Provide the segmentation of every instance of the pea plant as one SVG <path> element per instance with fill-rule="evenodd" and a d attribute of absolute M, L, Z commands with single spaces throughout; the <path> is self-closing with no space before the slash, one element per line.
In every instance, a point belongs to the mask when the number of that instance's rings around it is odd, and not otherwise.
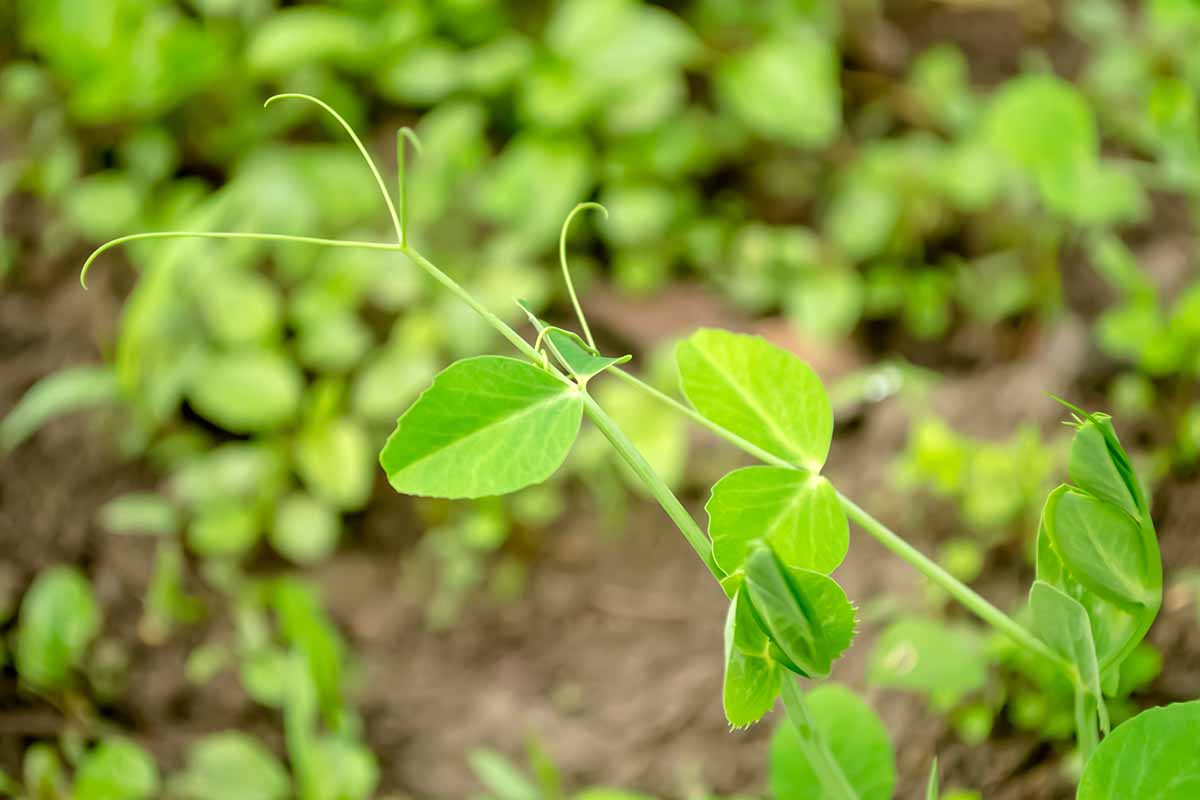
<path fill-rule="evenodd" d="M 586 416 L 667 514 L 730 601 L 725 629 L 724 711 L 733 728 L 758 722 L 781 698 L 806 770 L 787 795 L 844 799 L 891 796 L 881 757 L 841 758 L 828 726 L 820 724 L 798 678 L 821 682 L 854 640 L 856 609 L 832 574 L 848 554 L 851 521 L 1020 648 L 1065 676 L 1073 686 L 1075 732 L 1084 765 L 1078 798 L 1191 797 L 1200 786 L 1200 757 L 1193 746 L 1200 702 L 1151 709 L 1111 732 L 1104 696 L 1114 693 L 1120 666 L 1146 634 L 1162 602 L 1162 567 L 1148 501 L 1108 415 L 1071 408 L 1075 430 L 1068 463 L 1070 481 L 1048 495 L 1037 538 L 1037 578 L 1029 595 L 1032 629 L 1000 610 L 839 491 L 822 472 L 832 443 L 832 405 L 818 375 L 804 361 L 758 337 L 702 328 L 680 343 L 675 354 L 684 404 L 620 368 L 629 356 L 606 356 L 598 350 L 568 269 L 565 243 L 572 218 L 595 203 L 580 204 L 565 220 L 559 238 L 560 264 L 581 333 L 546 324 L 523 306 L 538 336 L 532 344 L 408 242 L 405 178 L 406 143 L 417 139 L 407 128 L 397 134 L 398 200 L 395 204 L 378 168 L 349 124 L 327 104 L 306 94 L 277 95 L 316 103 L 346 130 L 370 169 L 389 213 L 398 243 L 335 240 L 270 233 L 161 231 L 124 236 L 99 247 L 82 267 L 81 283 L 98 255 L 119 244 L 142 239 L 192 237 L 281 241 L 399 253 L 472 309 L 516 349 L 519 358 L 491 355 L 461 359 L 443 370 L 399 418 L 378 459 L 392 486 L 403 494 L 454 499 L 480 498 L 511 493 L 547 480 L 564 463 Z M 724 475 L 711 489 L 707 534 L 590 390 L 601 376 L 624 381 L 762 462 Z M 1160 757 L 1141 758 L 1151 741 Z"/>

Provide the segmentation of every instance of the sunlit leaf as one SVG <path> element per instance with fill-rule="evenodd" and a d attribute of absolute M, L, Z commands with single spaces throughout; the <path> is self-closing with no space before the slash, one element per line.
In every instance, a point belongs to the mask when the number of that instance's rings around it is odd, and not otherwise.
<path fill-rule="evenodd" d="M 443 371 L 399 421 L 380 456 L 380 462 L 397 492 L 440 497 L 478 497 L 508 493 L 546 479 L 562 464 L 579 430 L 583 402 L 577 391 L 540 368 L 526 362 L 500 357 L 479 357 L 460 361 Z"/>
<path fill-rule="evenodd" d="M 1128 798 L 1153 798 L 1157 800 L 1192 800 L 1200 795 L 1200 749 L 1197 745 L 1197 735 L 1200 730 L 1200 700 L 1148 709 L 1118 727 L 1102 741 L 1085 766 L 1078 788 L 1077 800 L 1124 800 Z"/>
<path fill-rule="evenodd" d="M 85 754 L 77 769 L 73 797 L 77 800 L 143 800 L 156 794 L 159 781 L 157 768 L 151 756 L 141 748 L 128 740 L 114 738 L 103 740 L 94 748 Z"/>
<path fill-rule="evenodd" d="M 830 574 L 846 556 L 849 540 L 848 522 L 835 490 L 827 479 L 804 471 L 765 466 L 755 466 L 736 470 L 718 481 L 707 504 L 714 555 L 719 565 L 728 573 L 740 568 L 756 541 L 765 541 L 786 566 Z"/>
<path fill-rule="evenodd" d="M 786 568 L 768 547 L 757 547 L 746 560 L 744 587 L 755 613 L 773 642 L 794 667 L 807 676 L 816 678 L 827 676 L 832 664 L 848 647 L 855 633 L 856 620 L 854 608 L 839 585 L 826 575 L 809 570 L 794 570 Z"/>
<path fill-rule="evenodd" d="M 823 466 L 830 447 L 833 425 L 832 409 L 820 379 L 812 369 L 797 357 L 757 337 L 713 329 L 701 329 L 679 344 L 676 351 L 682 389 L 690 402 L 704 416 L 773 454 L 816 472 Z"/>

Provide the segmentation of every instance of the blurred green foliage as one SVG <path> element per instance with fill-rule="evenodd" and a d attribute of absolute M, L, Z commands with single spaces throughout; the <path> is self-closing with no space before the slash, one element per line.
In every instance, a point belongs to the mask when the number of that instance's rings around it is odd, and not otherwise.
<path fill-rule="evenodd" d="M 1127 243 L 1129 230 L 1155 222 L 1152 198 L 1200 199 L 1200 8 L 1185 0 L 1070 0 L 1063 22 L 1087 48 L 1075 82 L 1056 77 L 1036 58 L 1030 71 L 983 89 L 965 53 L 947 43 L 914 54 L 902 68 L 873 66 L 843 18 L 867 28 L 885 9 L 869 0 L 736 3 L 700 0 L 665 7 L 638 0 L 568 0 L 514 5 L 493 0 L 350 0 L 285 6 L 272 0 L 21 0 L 0 6 L 0 201 L 32 208 L 0 232 L 0 282 L 18 283 L 46 259 L 72 273 L 83 245 L 143 229 L 222 229 L 386 239 L 374 185 L 340 132 L 305 104 L 260 105 L 278 90 L 327 97 L 377 152 L 389 152 L 396 125 L 413 124 L 425 146 L 410 168 L 411 237 L 511 324 L 524 321 L 517 297 L 545 316 L 562 304 L 547 278 L 560 222 L 577 201 L 595 197 L 612 213 L 586 243 L 583 277 L 645 296 L 680 278 L 703 280 L 747 315 L 781 316 L 808 340 L 884 331 L 890 341 L 938 341 L 966 327 L 1051 322 L 1065 309 L 1064 264 L 1080 250 L 1108 285 L 1093 337 L 1116 409 L 1161 424 L 1165 457 L 1190 470 L 1200 459 L 1200 405 L 1189 388 L 1200 370 L 1200 285 L 1193 272 L 1166 280 Z M 241 734 L 218 734 L 195 745 L 174 785 L 181 796 L 203 798 L 244 792 L 312 798 L 369 796 L 375 778 L 344 690 L 343 646 L 313 592 L 288 578 L 264 587 L 239 567 L 265 545 L 299 567 L 318 563 L 338 547 L 378 484 L 374 455 L 394 422 L 444 361 L 485 350 L 490 330 L 390 255 L 251 242 L 144 242 L 125 250 L 136 280 L 104 365 L 62 372 L 37 385 L 0 426 L 0 449 L 15 448 L 50 416 L 93 406 L 110 407 L 124 453 L 149 460 L 164 476 L 159 492 L 115 498 L 100 515 L 106 529 L 159 539 L 140 632 L 153 643 L 208 614 L 236 620 L 237 644 L 196 651 L 195 675 L 235 663 L 251 696 L 284 712 L 289 768 Z M 988 544 L 1027 521 L 1058 456 L 1031 430 L 1000 444 L 973 441 L 932 420 L 911 431 L 900 482 L 951 498 Z M 415 516 L 427 530 L 417 556 L 439 566 L 428 593 L 430 624 L 452 624 L 466 595 L 484 584 L 499 598 L 520 590 L 524 565 L 503 551 L 513 533 L 549 527 L 566 509 L 563 479 L 509 497 L 460 505 L 420 501 Z M 12 650 L 23 682 L 40 693 L 75 690 L 101 620 L 83 576 L 58 570 L 41 576 L 23 600 Z M 688 442 L 679 422 L 615 383 L 599 391 L 654 467 L 674 483 L 687 480 Z M 586 435 L 568 461 L 617 527 L 629 481 Z M 102 785 L 113 764 L 138 761 L 123 744 L 101 740 L 72 759 L 76 785 Z M 54 751 L 35 746 L 26 756 L 26 787 L 69 783 Z M 217 609 L 188 590 L 186 554 L 196 555 L 226 603 Z M 1057 709 L 1029 710 L 1039 692 L 1016 693 L 1009 714 L 1051 732 Z M 967 536 L 944 556 L 966 575 L 983 561 Z M 129 798 L 154 794 L 157 779 L 123 767 Z M 864 61 L 878 87 L 865 91 L 858 79 Z"/>

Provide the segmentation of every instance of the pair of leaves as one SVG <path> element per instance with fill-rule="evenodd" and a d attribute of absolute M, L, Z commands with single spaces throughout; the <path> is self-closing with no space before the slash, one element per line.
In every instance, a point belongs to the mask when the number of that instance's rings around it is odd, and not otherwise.
<path fill-rule="evenodd" d="M 1069 474 L 1074 485 L 1060 485 L 1047 499 L 1038 538 L 1037 576 L 1030 600 L 1035 625 L 1044 640 L 1075 667 L 1079 688 L 1102 703 L 1101 688 L 1112 688 L 1117 666 L 1146 633 L 1161 603 L 1162 575 L 1158 546 L 1146 498 L 1107 414 L 1088 414 L 1078 419 L 1069 462 Z"/>
<path fill-rule="evenodd" d="M 723 703 L 728 720 L 736 727 L 747 726 L 757 721 L 771 708 L 778 693 L 785 669 L 810 677 L 827 677 L 833 662 L 849 645 L 855 633 L 855 611 L 839 585 L 826 575 L 811 570 L 791 569 L 782 564 L 768 547 L 758 546 L 745 562 L 745 575 L 732 600 L 726 626 L 726 663 L 723 687 Z"/>

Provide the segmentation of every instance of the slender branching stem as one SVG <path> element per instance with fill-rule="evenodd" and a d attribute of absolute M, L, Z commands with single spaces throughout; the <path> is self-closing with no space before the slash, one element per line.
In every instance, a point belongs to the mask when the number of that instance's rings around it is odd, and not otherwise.
<path fill-rule="evenodd" d="M 710 541 L 678 499 L 624 433 L 591 396 L 583 392 L 584 411 L 587 415 L 651 493 L 684 536 L 713 576 L 720 582 L 726 575 L 715 562 Z"/>
<path fill-rule="evenodd" d="M 971 612 L 1024 648 L 1064 669 L 1071 670 L 1066 662 L 1032 633 L 945 570 L 839 491 L 838 497 L 850 518 L 894 554 L 910 564 L 966 607 Z M 675 399 L 622 370 L 613 367 L 610 372 L 647 393 L 701 425 L 745 452 L 770 465 L 795 469 L 799 467 L 784 459 L 768 452 L 731 432 Z"/>
<path fill-rule="evenodd" d="M 595 209 L 601 211 L 607 219 L 609 213 L 604 206 L 595 202 L 584 202 L 576 205 L 565 219 L 560 231 L 559 244 L 559 254 L 560 264 L 564 280 L 569 296 L 587 343 L 594 351 L 596 347 L 595 342 L 576 292 L 568 265 L 566 251 L 566 240 L 570 224 L 576 215 L 582 211 L 589 209 Z"/>
<path fill-rule="evenodd" d="M 397 241 L 403 243 L 405 238 L 403 228 L 395 207 L 379 170 L 366 148 L 349 123 L 336 111 L 323 101 L 310 95 L 299 93 L 281 93 L 268 98 L 264 104 L 264 108 L 281 99 L 298 99 L 310 102 L 320 107 L 336 120 L 349 136 L 372 173 L 386 206 L 397 237 Z"/>
<path fill-rule="evenodd" d="M 858 800 L 858 795 L 830 750 L 822 733 L 813 720 L 796 680 L 786 676 L 782 683 L 782 695 L 788 719 L 796 730 L 799 742 L 809 764 L 830 800 Z"/>

